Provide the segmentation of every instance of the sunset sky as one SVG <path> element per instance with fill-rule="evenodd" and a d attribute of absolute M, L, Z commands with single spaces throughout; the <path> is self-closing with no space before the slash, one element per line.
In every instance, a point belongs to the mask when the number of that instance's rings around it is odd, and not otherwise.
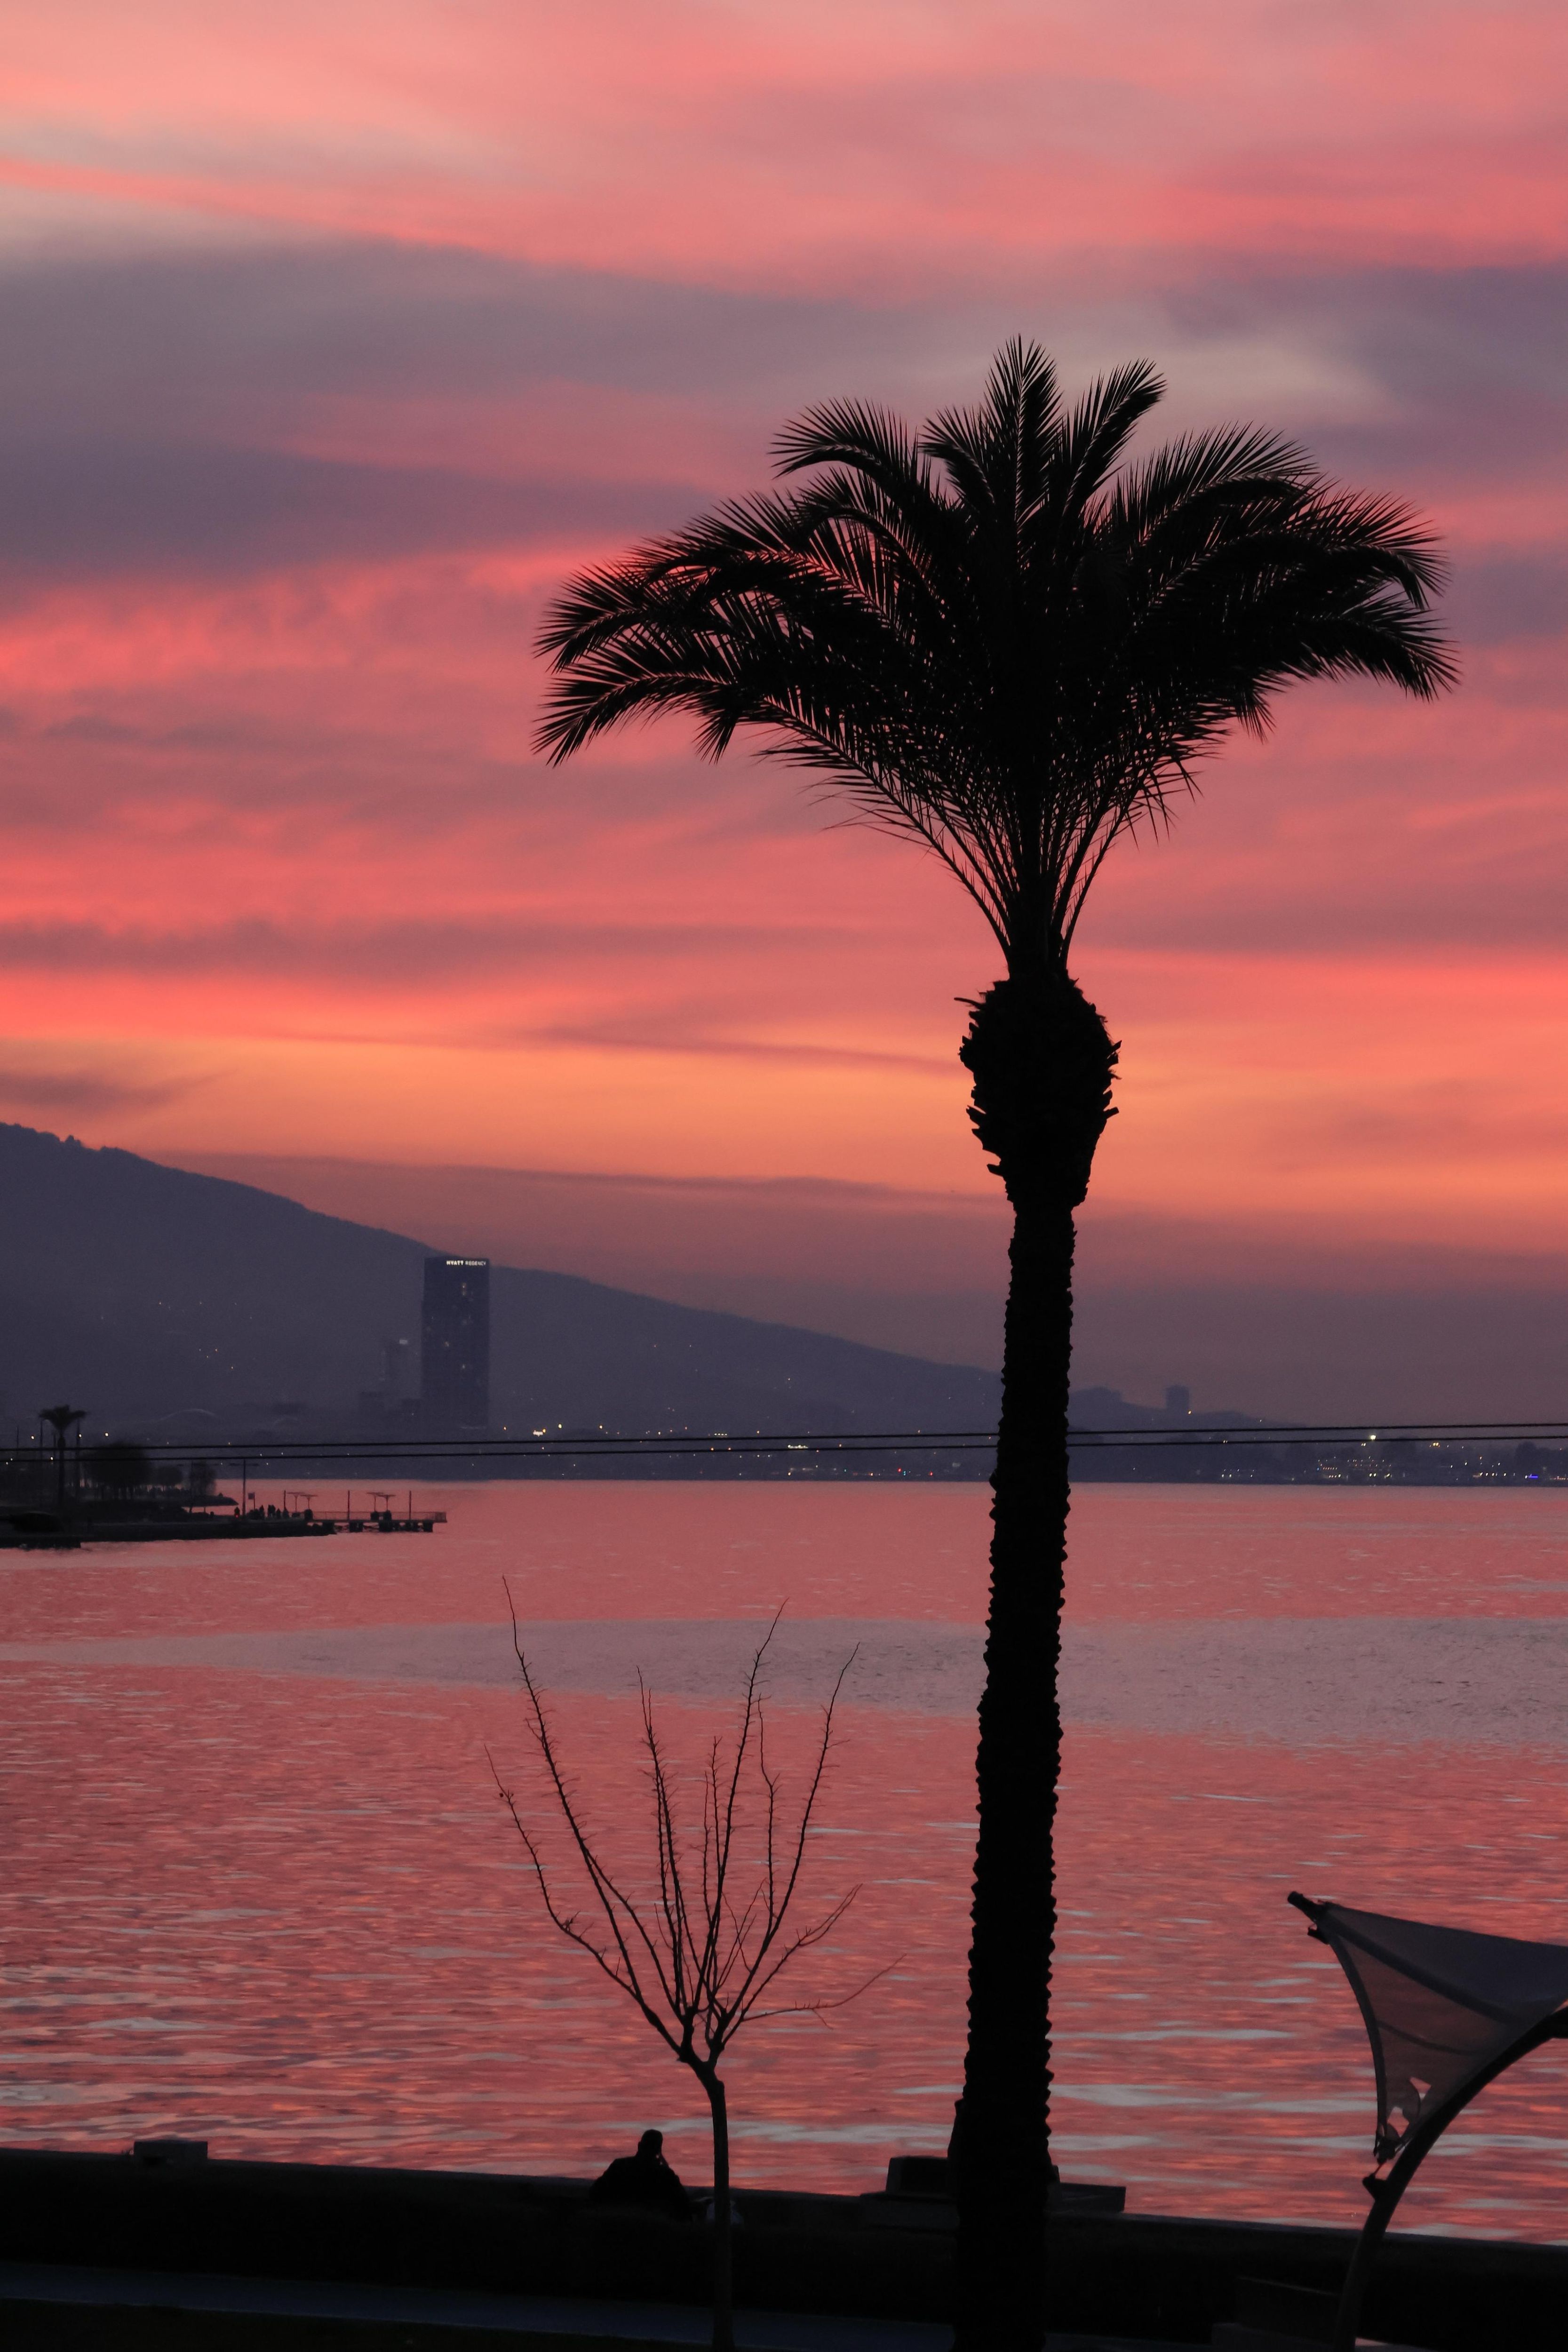
<path fill-rule="evenodd" d="M 1414 500 L 1448 542 L 1462 688 L 1433 708 L 1367 688 L 1298 690 L 1270 744 L 1228 751 L 1166 839 L 1123 846 L 1101 879 L 1080 937 L 1079 973 L 1123 1044 L 1122 1083 L 1086 1221 L 1082 1376 L 1271 1411 L 1563 1410 L 1568 1372 L 1568 796 L 1565 86 L 1568 22 L 1559 0 L 1197 0 L 1181 8 L 1117 0 L 418 0 L 11 4 L 0 65 L 0 782 L 5 814 L 0 1118 L 234 1174 L 438 1241 L 973 1360 L 994 1359 L 1004 1223 L 964 1117 L 959 1004 L 997 975 L 981 921 L 941 872 L 741 753 L 704 767 L 676 728 L 632 734 L 555 773 L 531 755 L 540 604 L 570 569 L 763 478 L 777 425 L 822 395 L 872 395 L 916 416 L 975 393 L 1005 335 L 1037 336 L 1075 387 L 1105 364 L 1147 354 L 1170 383 L 1151 435 L 1240 416 L 1289 431 L 1346 480 Z"/>

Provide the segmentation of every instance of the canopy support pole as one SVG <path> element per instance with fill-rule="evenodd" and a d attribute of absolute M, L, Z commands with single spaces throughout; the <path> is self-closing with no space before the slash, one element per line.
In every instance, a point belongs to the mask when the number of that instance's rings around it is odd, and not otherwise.
<path fill-rule="evenodd" d="M 1556 2011 L 1538 2022 L 1450 2097 L 1422 2118 L 1402 2144 L 1387 2175 L 1380 2180 L 1375 2173 L 1365 2182 L 1373 2201 L 1355 2249 L 1338 2306 L 1333 2352 L 1354 2352 L 1361 2310 L 1375 2256 L 1397 2205 L 1420 2166 L 1445 2129 L 1479 2093 L 1513 2063 L 1551 2039 L 1568 2039 L 1568 2011 Z"/>

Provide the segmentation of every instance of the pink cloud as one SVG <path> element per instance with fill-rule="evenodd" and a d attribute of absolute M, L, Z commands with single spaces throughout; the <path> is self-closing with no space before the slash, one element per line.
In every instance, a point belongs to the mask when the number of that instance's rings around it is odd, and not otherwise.
<path fill-rule="evenodd" d="M 340 234 L 449 243 L 581 266 L 755 284 L 810 281 L 910 289 L 936 270 L 994 278 L 1023 257 L 1042 260 L 1187 248 L 1268 253 L 1341 244 L 1362 257 L 1513 257 L 1561 249 L 1553 96 L 1562 63 L 1556 12 L 1534 0 L 1479 13 L 1464 5 L 1295 11 L 1258 0 L 1184 10 L 996 5 L 791 10 L 789 17 L 675 0 L 656 17 L 624 0 L 559 12 L 537 5 L 447 14 L 429 5 L 319 14 L 295 5 L 214 34 L 210 16 L 164 0 L 134 20 L 79 5 L 68 22 L 37 18 L 13 48 L 13 173 L 32 184 Z"/>
<path fill-rule="evenodd" d="M 907 1196 L 950 1192 L 982 1221 L 996 1204 L 963 1118 L 958 1002 L 994 976 L 994 953 L 974 911 L 911 849 L 846 831 L 778 770 L 700 768 L 678 729 L 625 737 L 564 774 L 534 760 L 538 609 L 565 572 L 765 474 L 768 433 L 807 398 L 862 390 L 917 415 L 969 390 L 1002 331 L 1048 329 L 1073 381 L 1137 349 L 1169 358 L 1175 421 L 1278 417 L 1344 473 L 1425 504 L 1454 550 L 1464 692 L 1432 713 L 1361 691 L 1290 697 L 1270 745 L 1232 747 L 1166 840 L 1123 846 L 1101 880 L 1080 943 L 1084 977 L 1124 1042 L 1123 1103 L 1100 1169 L 1103 1214 L 1139 1267 L 1335 1247 L 1302 1281 L 1360 1280 L 1398 1234 L 1434 1252 L 1488 1241 L 1539 1265 L 1555 1250 L 1564 1121 L 1561 912 L 1568 888 L 1562 637 L 1568 623 L 1555 11 L 1541 6 L 1132 6 L 732 7 L 606 5 L 469 9 L 282 6 L 241 23 L 159 0 L 135 16 L 93 5 L 20 28 L 10 62 L 11 173 L 59 237 L 8 258 L 0 504 L 0 779 L 8 842 L 0 1115 L 72 1118 L 91 1138 L 173 1152 L 475 1165 L 738 1184 L 726 1217 L 758 1216 L 756 1180 L 851 1178 L 892 1201 L 914 1286 L 926 1249 Z M 672 1239 L 663 1279 L 698 1280 Z"/>

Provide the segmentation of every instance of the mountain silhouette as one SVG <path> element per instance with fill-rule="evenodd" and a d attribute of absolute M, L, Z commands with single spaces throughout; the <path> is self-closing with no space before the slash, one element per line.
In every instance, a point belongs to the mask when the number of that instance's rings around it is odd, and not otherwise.
<path fill-rule="evenodd" d="M 253 1186 L 169 1168 L 131 1153 L 0 1123 L 0 1421 L 30 1423 L 42 1403 L 62 1396 L 89 1407 L 93 1425 L 196 1433 L 210 1414 L 214 1434 L 275 1426 L 287 1413 L 347 1431 L 355 1425 L 361 1394 L 378 1383 L 383 1341 L 406 1337 L 416 1367 L 423 1243 L 317 1213 Z M 793 1328 L 686 1307 L 564 1275 L 497 1266 L 492 1272 L 492 1426 L 517 1432 L 546 1426 L 582 1431 L 979 1430 L 995 1426 L 999 1382 L 987 1370 L 939 1364 Z"/>

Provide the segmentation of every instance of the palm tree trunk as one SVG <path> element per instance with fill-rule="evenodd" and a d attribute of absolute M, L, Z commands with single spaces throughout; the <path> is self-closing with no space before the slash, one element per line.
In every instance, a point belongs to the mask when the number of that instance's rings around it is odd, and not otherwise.
<path fill-rule="evenodd" d="M 725 2085 L 716 2074 L 704 2074 L 701 2078 L 710 2104 L 714 2155 L 714 2205 L 712 2280 L 712 2345 L 715 2352 L 734 2352 L 733 2316 L 733 2245 L 727 2101 Z"/>
<path fill-rule="evenodd" d="M 957 2352 L 1038 2352 L 1045 2333 L 1045 2224 L 1049 2178 L 1049 1979 L 1055 1926 L 1053 1832 L 1061 1746 L 1058 1680 L 1069 1490 L 1067 1436 L 1075 1209 L 1085 1194 L 1094 1149 L 1106 1120 L 1115 1051 L 1098 1014 L 1061 969 L 998 984 L 976 1007 L 961 1056 L 974 1077 L 972 1120 L 1014 1207 L 998 1438 L 993 1486 L 990 1604 L 977 1763 L 979 1832 L 975 1863 L 966 2081 L 954 2146 L 959 2217 Z"/>

